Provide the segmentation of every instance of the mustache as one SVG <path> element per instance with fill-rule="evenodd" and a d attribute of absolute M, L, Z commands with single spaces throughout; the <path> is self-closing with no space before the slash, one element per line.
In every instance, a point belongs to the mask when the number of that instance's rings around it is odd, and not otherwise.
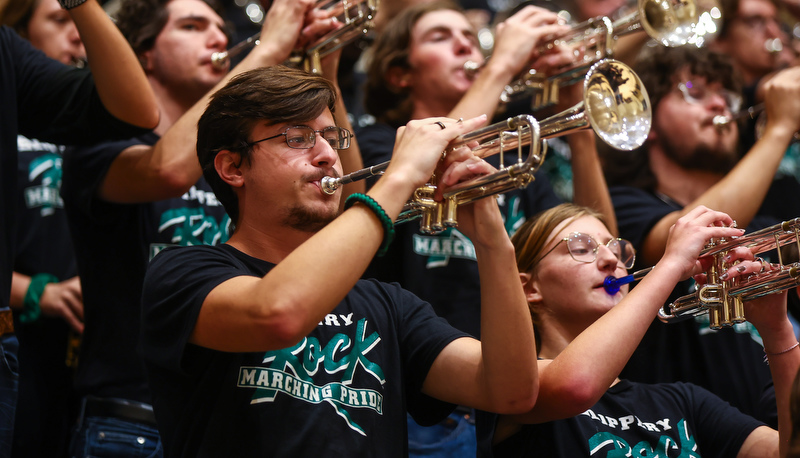
<path fill-rule="evenodd" d="M 320 169 L 313 173 L 307 175 L 302 178 L 307 181 L 319 181 L 323 178 L 328 176 L 332 176 L 335 178 L 339 178 L 340 176 L 339 172 L 333 168 L 327 169 L 329 170 L 324 169 Z"/>

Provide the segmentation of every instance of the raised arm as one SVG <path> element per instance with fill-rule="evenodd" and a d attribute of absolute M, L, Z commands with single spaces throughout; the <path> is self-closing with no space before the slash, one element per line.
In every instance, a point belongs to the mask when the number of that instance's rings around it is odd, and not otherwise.
<path fill-rule="evenodd" d="M 670 213 L 655 224 L 643 241 L 641 253 L 646 264 L 651 265 L 657 261 L 664 252 L 670 227 L 681 217 L 697 206 L 702 205 L 728 213 L 742 227 L 747 227 L 761 206 L 781 161 L 794 133 L 800 129 L 800 67 L 794 67 L 780 72 L 765 85 L 765 98 L 767 122 L 763 135 L 747 153 L 725 177 L 692 202 L 685 206 L 683 210 Z"/>
<path fill-rule="evenodd" d="M 531 63 L 539 56 L 537 49 L 545 39 L 568 30 L 567 26 L 559 24 L 557 15 L 540 7 L 527 6 L 498 26 L 496 34 L 496 44 L 494 52 L 484 68 L 479 73 L 471 87 L 449 114 L 453 118 L 477 116 L 486 113 L 491 117 L 498 107 L 503 89 L 524 70 L 530 67 Z M 556 64 L 565 62 L 556 59 Z"/>
<path fill-rule="evenodd" d="M 453 341 L 439 354 L 429 372 L 423 387 L 424 391 L 435 398 L 494 412 L 517 413 L 529 410 L 536 402 L 538 387 L 536 349 L 531 318 L 523 291 L 518 281 L 514 249 L 505 229 L 502 217 L 494 198 L 486 198 L 458 208 L 459 229 L 474 243 L 480 276 L 481 294 L 481 339 L 464 338 Z M 446 188 L 466 178 L 490 172 L 492 168 L 482 161 L 470 159 L 443 173 L 440 183 Z M 467 174 L 460 174 L 458 169 L 469 170 Z"/>
<path fill-rule="evenodd" d="M 764 349 L 774 385 L 778 415 L 780 456 L 787 456 L 793 426 L 792 422 L 790 401 L 792 385 L 800 367 L 800 351 L 797 338 L 788 317 L 787 304 L 787 292 L 779 294 L 771 294 L 755 300 L 745 302 L 745 316 L 756 328 L 763 341 Z M 753 431 L 746 440 L 738 456 L 743 457 L 765 456 L 764 451 L 778 449 L 775 439 L 775 432 L 766 426 Z M 753 257 L 749 250 L 744 250 L 749 256 L 737 266 L 743 270 L 731 272 L 731 278 L 744 277 L 761 272 L 762 267 L 771 270 L 771 266 L 763 265 L 761 261 L 752 261 Z"/>
<path fill-rule="evenodd" d="M 100 190 L 100 197 L 108 201 L 122 203 L 132 203 L 156 201 L 181 195 L 197 182 L 202 174 L 196 154 L 197 123 L 207 105 L 212 94 L 225 85 L 233 77 L 248 70 L 264 66 L 276 65 L 284 62 L 300 38 L 305 18 L 313 5 L 313 0 L 276 0 L 269 11 L 262 30 L 261 44 L 257 46 L 212 89 L 199 100 L 168 129 L 154 146 L 138 145 L 128 148 L 116 158 L 107 173 Z"/>
<path fill-rule="evenodd" d="M 104 105 L 109 112 L 119 119 L 133 125 L 146 128 L 155 128 L 159 119 L 159 111 L 154 94 L 133 51 L 120 32 L 96 0 L 87 0 L 85 3 L 69 10 L 83 41 L 99 95 Z"/>
<path fill-rule="evenodd" d="M 341 49 L 330 54 L 322 59 L 322 74 L 333 83 L 336 93 L 336 102 L 333 114 L 336 125 L 343 127 L 354 133 L 354 130 L 350 122 L 341 89 L 338 82 L 338 69 L 340 61 Z M 354 135 L 348 149 L 339 151 L 339 158 L 342 164 L 343 174 L 347 174 L 359 170 L 364 167 L 357 139 Z M 363 179 L 344 185 L 341 203 L 342 207 L 349 194 L 366 192 L 366 183 Z M 325 21 L 316 21 L 323 23 L 318 25 L 310 24 L 306 29 L 306 33 L 311 33 L 313 27 L 325 27 Z M 318 10 L 313 10 L 311 16 L 319 17 Z"/>

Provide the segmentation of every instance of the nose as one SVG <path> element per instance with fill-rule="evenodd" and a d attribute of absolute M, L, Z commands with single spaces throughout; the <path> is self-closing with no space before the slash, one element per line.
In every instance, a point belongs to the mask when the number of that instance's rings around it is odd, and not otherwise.
<path fill-rule="evenodd" d="M 618 259 L 616 255 L 605 245 L 599 245 L 597 255 L 597 264 L 599 269 L 604 272 L 613 273 L 617 268 L 620 264 Z"/>
<path fill-rule="evenodd" d="M 311 150 L 313 155 L 312 160 L 312 164 L 319 167 L 332 166 L 338 161 L 338 152 L 321 136 L 320 132 L 315 133 L 318 137 L 313 148 Z"/>
<path fill-rule="evenodd" d="M 223 51 L 227 48 L 228 44 L 228 38 L 226 34 L 217 26 L 209 27 L 209 34 L 208 47 L 214 49 L 218 50 Z"/>
<path fill-rule="evenodd" d="M 81 39 L 76 25 L 72 22 L 71 22 L 68 29 L 67 34 L 67 38 L 71 43 L 76 44 L 81 44 Z"/>
<path fill-rule="evenodd" d="M 713 112 L 718 113 L 723 113 L 730 110 L 728 103 L 724 96 L 718 92 L 709 92 L 706 97 L 706 107 Z"/>
<path fill-rule="evenodd" d="M 454 51 L 456 55 L 462 55 L 471 54 L 474 50 L 474 46 L 473 42 L 465 33 L 461 32 L 457 32 L 454 36 Z"/>
<path fill-rule="evenodd" d="M 778 20 L 775 18 L 770 18 L 766 20 L 765 27 L 765 33 L 768 37 L 773 38 L 782 38 L 782 32 Z"/>

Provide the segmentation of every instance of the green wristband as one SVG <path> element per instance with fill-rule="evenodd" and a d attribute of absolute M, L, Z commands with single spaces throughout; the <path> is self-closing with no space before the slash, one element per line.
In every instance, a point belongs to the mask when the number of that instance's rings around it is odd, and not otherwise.
<path fill-rule="evenodd" d="M 23 310 L 19 315 L 19 319 L 21 323 L 31 323 L 37 321 L 41 315 L 40 300 L 42 295 L 47 284 L 58 282 L 58 278 L 50 274 L 41 273 L 31 277 L 30 283 L 25 295 L 23 305 Z"/>
<path fill-rule="evenodd" d="M 382 243 L 377 253 L 379 257 L 385 255 L 389 247 L 395 236 L 395 232 L 394 225 L 391 219 L 382 207 L 371 197 L 367 195 L 359 193 L 354 193 L 347 198 L 344 206 L 345 210 L 357 202 L 364 204 L 378 217 L 384 230 L 384 235 Z"/>

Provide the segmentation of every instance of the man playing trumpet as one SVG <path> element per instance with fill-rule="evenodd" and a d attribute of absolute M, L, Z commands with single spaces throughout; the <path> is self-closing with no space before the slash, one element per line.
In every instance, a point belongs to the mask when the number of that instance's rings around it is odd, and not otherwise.
<path fill-rule="evenodd" d="M 484 116 L 459 122 L 443 117 L 414 121 L 399 130 L 392 162 L 383 178 L 368 193 L 349 196 L 344 213 L 339 212 L 341 194 L 328 195 L 320 188 L 321 177 L 342 174 L 339 152 L 349 146 L 350 134 L 335 126 L 333 119 L 335 92 L 329 83 L 320 77 L 280 66 L 244 73 L 214 95 L 198 126 L 198 154 L 205 176 L 236 225 L 230 240 L 222 245 L 173 248 L 161 252 L 151 263 L 144 285 L 144 346 L 157 416 L 169 456 L 265 456 L 405 456 L 406 409 L 423 422 L 436 422 L 456 404 L 512 413 L 528 411 L 536 400 L 537 376 L 534 339 L 525 300 L 515 274 L 513 251 L 494 199 L 485 199 L 460 209 L 460 227 L 474 242 L 487 306 L 482 311 L 483 338 L 480 342 L 449 326 L 423 301 L 394 285 L 358 279 L 378 249 L 390 243 L 395 219 L 411 193 L 438 170 L 443 188 L 493 170 L 466 147 L 450 151 L 443 161 L 441 153 L 454 139 L 486 122 Z"/>

